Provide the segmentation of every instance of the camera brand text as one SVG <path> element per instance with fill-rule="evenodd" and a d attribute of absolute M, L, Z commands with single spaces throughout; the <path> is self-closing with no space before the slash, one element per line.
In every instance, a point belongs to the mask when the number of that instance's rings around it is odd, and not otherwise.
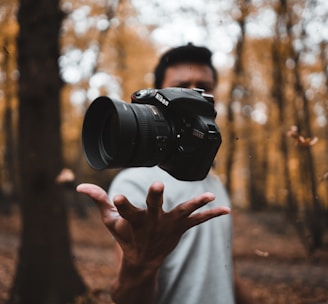
<path fill-rule="evenodd" d="M 155 98 L 161 103 L 166 106 L 170 105 L 169 104 L 169 102 L 166 98 L 165 100 L 165 97 L 158 93 L 156 93 Z"/>

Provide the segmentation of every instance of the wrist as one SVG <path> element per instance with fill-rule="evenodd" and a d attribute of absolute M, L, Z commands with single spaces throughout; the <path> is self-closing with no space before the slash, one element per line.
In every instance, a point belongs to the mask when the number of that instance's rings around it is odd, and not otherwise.
<path fill-rule="evenodd" d="M 141 278 L 146 278 L 150 276 L 156 275 L 162 263 L 161 262 L 151 261 L 134 261 L 134 260 L 123 257 L 119 274 L 123 276 L 129 275 L 127 276 L 135 275 L 143 277 Z"/>
<path fill-rule="evenodd" d="M 152 303 L 156 294 L 157 288 L 157 279 L 159 270 L 159 266 L 156 265 L 143 263 L 141 264 L 132 263 L 124 259 L 123 260 L 116 281 L 112 284 L 111 293 L 112 298 L 116 304 L 120 304 L 137 303 L 139 301 L 143 303 Z"/>

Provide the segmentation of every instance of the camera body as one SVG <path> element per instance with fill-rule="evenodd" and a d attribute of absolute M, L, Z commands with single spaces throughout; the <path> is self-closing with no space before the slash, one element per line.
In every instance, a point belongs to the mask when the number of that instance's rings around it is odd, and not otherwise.
<path fill-rule="evenodd" d="M 130 103 L 102 96 L 94 100 L 85 114 L 82 131 L 82 139 L 84 151 L 89 164 L 95 169 L 138 167 L 149 167 L 157 165 L 174 177 L 180 180 L 190 181 L 201 180 L 206 177 L 222 141 L 220 131 L 215 121 L 216 115 L 213 96 L 204 93 L 199 89 L 171 88 L 163 89 L 143 89 L 132 94 Z"/>

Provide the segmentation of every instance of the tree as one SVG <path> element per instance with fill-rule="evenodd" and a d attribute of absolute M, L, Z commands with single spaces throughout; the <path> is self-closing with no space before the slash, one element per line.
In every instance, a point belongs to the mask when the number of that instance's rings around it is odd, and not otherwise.
<path fill-rule="evenodd" d="M 312 148 L 311 150 L 313 134 L 311 126 L 311 116 L 310 102 L 303 84 L 301 77 L 301 64 L 300 60 L 301 52 L 291 47 L 290 50 L 291 57 L 295 61 L 294 78 L 293 83 L 295 96 L 293 101 L 295 121 L 298 129 L 297 133 L 300 128 L 307 138 L 312 140 L 305 143 L 298 144 L 298 148 L 297 153 L 299 161 L 299 173 L 301 184 L 308 186 L 299 189 L 302 201 L 305 207 L 305 211 L 303 216 L 305 229 L 309 231 L 305 232 L 303 238 L 309 252 L 312 253 L 317 249 L 322 247 L 323 243 L 323 232 L 322 217 L 323 211 L 317 190 L 317 184 L 316 171 Z M 292 36 L 291 28 L 288 31 L 288 35 Z M 304 37 L 305 34 L 304 27 L 301 32 Z M 288 17 L 292 20 L 292 15 Z M 306 38 L 302 37 L 302 41 Z"/>
<path fill-rule="evenodd" d="M 285 200 L 286 208 L 288 216 L 294 220 L 294 217 L 297 211 L 297 201 L 296 196 L 292 187 L 292 177 L 287 164 L 290 157 L 290 153 L 288 149 L 287 139 L 285 134 L 288 124 L 288 120 L 287 113 L 290 112 L 290 108 L 289 101 L 285 94 L 287 82 L 286 61 L 288 58 L 288 51 L 286 51 L 286 43 L 284 43 L 284 38 L 282 33 L 287 30 L 290 26 L 287 16 L 288 9 L 286 1 L 281 0 L 276 7 L 277 21 L 275 25 L 275 33 L 272 44 L 272 59 L 273 63 L 272 78 L 272 90 L 273 104 L 277 107 L 278 113 L 277 121 L 281 128 L 276 128 L 279 130 L 278 135 L 279 140 L 278 141 L 281 155 L 280 158 L 284 166 L 282 166 L 280 185 L 278 187 L 286 189 L 286 197 L 279 197 L 280 200 Z M 275 191 L 279 193 L 279 188 Z"/>
<path fill-rule="evenodd" d="M 236 119 L 235 114 L 233 109 L 234 95 L 238 90 L 242 98 L 246 92 L 243 86 L 244 70 L 243 56 L 245 39 L 245 21 L 247 16 L 248 10 L 249 0 L 244 0 L 241 5 L 240 9 L 241 11 L 238 20 L 239 27 L 241 32 L 236 44 L 236 58 L 233 73 L 234 74 L 233 79 L 231 86 L 230 93 L 230 99 L 227 108 L 228 115 L 227 120 L 227 143 L 226 141 L 227 149 L 227 156 L 225 168 L 226 182 L 226 186 L 228 193 L 232 193 L 233 186 L 232 184 L 233 176 L 232 178 L 233 165 L 236 153 L 236 141 L 238 138 L 236 128 Z"/>
<path fill-rule="evenodd" d="M 1 146 L 2 150 L 0 164 L 1 168 L 0 179 L 0 212 L 9 213 L 11 212 L 11 204 L 17 195 L 17 179 L 15 174 L 16 166 L 16 120 L 14 109 L 16 106 L 17 101 L 16 90 L 16 80 L 13 72 L 16 67 L 16 46 L 15 44 L 18 27 L 14 17 L 14 12 L 17 6 L 15 2 L 4 1 L 1 8 L 4 16 L 0 26 L 3 31 L 0 35 L 0 42 L 3 48 L 3 55 L 0 59 L 1 68 L 0 69 L 3 74 L 3 84 L 0 89 L 3 93 L 3 99 L 2 103 L 4 107 L 2 115 L 2 124 L 3 132 L 1 136 Z"/>
<path fill-rule="evenodd" d="M 61 189 L 55 180 L 62 167 L 60 124 L 60 107 L 59 96 L 62 85 L 60 80 L 57 60 L 59 55 L 58 39 L 62 16 L 59 7 L 59 0 L 21 0 L 18 15 L 20 30 L 18 38 L 18 67 L 20 72 L 19 87 L 19 166 L 21 182 L 21 197 L 22 231 L 18 265 L 9 303 L 65 303 L 72 302 L 73 298 L 85 292 L 86 288 L 73 264 L 68 233 L 67 212 Z"/>
<path fill-rule="evenodd" d="M 313 117 L 311 113 L 311 108 L 310 101 L 306 93 L 306 88 L 302 79 L 305 70 L 304 65 L 301 61 L 301 56 L 306 48 L 305 46 L 298 50 L 293 45 L 296 39 L 293 28 L 298 21 L 300 30 L 300 41 L 305 41 L 305 22 L 299 15 L 298 18 L 294 4 L 281 0 L 276 7 L 278 17 L 276 25 L 274 41 L 272 45 L 272 57 L 274 61 L 272 95 L 277 106 L 279 115 L 278 113 L 279 124 L 284 127 L 284 133 L 280 133 L 281 153 L 284 165 L 283 178 L 287 192 L 286 208 L 288 216 L 295 226 L 308 252 L 311 253 L 322 246 L 323 229 L 322 222 L 322 215 L 323 207 L 317 191 L 316 170 L 312 147 L 312 133 Z M 288 133 L 289 136 L 295 139 L 297 150 L 294 145 L 289 147 L 285 133 L 288 125 L 293 125 Z M 304 142 L 300 131 L 307 136 Z M 286 62 L 293 63 L 288 69 Z M 298 164 L 292 167 L 293 162 Z M 301 4 L 306 6 L 305 1 Z"/>

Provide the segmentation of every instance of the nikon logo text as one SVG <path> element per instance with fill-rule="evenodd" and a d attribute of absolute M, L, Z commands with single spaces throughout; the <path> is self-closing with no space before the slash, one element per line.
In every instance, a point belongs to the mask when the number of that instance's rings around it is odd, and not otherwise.
<path fill-rule="evenodd" d="M 163 97 L 163 96 L 158 93 L 156 93 L 155 98 L 161 103 L 166 106 L 170 105 L 169 104 L 169 101 Z"/>

